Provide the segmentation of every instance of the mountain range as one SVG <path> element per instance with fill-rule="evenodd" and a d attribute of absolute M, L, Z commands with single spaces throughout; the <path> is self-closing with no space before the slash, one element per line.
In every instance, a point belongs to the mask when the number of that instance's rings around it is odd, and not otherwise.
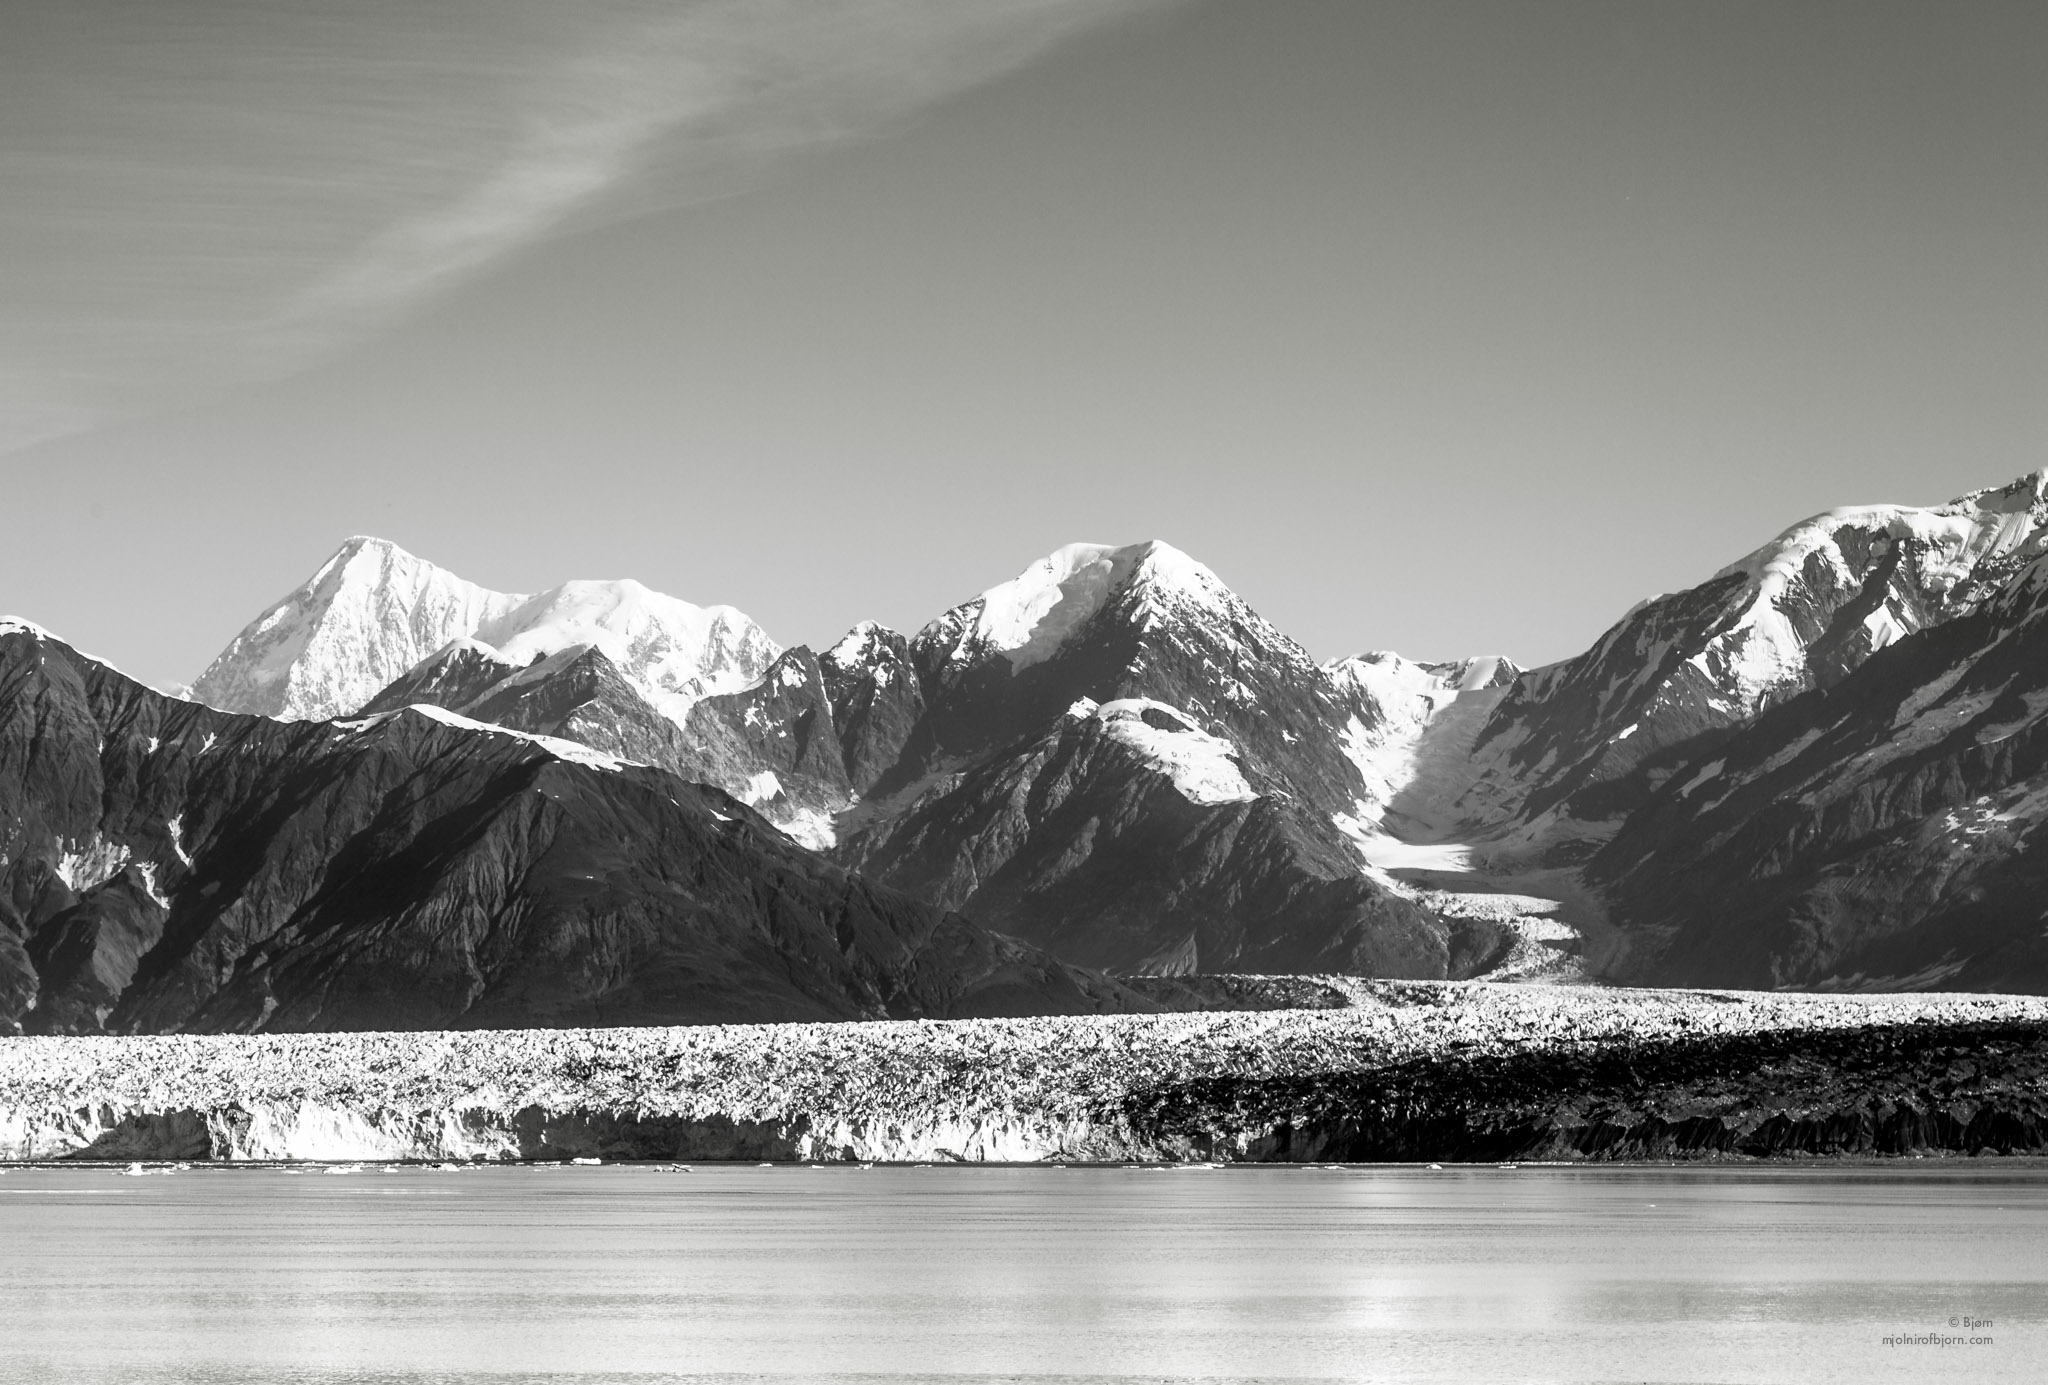
<path fill-rule="evenodd" d="M 826 651 L 781 647 L 741 612 L 668 598 L 630 581 L 575 581 L 534 596 L 488 592 L 376 538 L 355 538 L 236 637 L 180 700 L 139 686 L 23 621 L 0 633 L 0 1025 L 66 1032 L 683 1022 L 1156 1008 L 1163 977 L 1282 973 L 1835 989 L 2048 989 L 2035 838 L 2048 811 L 2048 472 L 1932 507 L 1862 506 L 1810 518 L 1690 589 L 1639 603 L 1581 656 L 1527 671 L 1500 655 L 1421 664 L 1384 651 L 1321 664 L 1192 558 L 1164 543 L 1067 546 L 907 634 L 864 622 Z"/>

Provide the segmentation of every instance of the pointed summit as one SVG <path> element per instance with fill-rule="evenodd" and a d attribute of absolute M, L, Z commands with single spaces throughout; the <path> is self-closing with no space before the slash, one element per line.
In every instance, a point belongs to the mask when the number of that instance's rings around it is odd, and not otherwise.
<path fill-rule="evenodd" d="M 193 698 L 219 710 L 267 715 L 287 720 L 332 718 L 352 711 L 449 640 L 472 633 L 480 623 L 515 608 L 524 598 L 490 591 L 463 580 L 383 539 L 358 535 L 344 542 L 307 582 L 268 609 L 240 633 L 193 684 Z"/>
<path fill-rule="evenodd" d="M 361 535 L 345 541 L 305 584 L 260 615 L 218 656 L 194 685 L 194 698 L 222 710 L 262 714 L 289 720 L 333 718 L 354 712 L 420 663 L 457 640 L 477 640 L 500 660 L 519 667 L 575 647 L 594 647 L 605 653 L 666 714 L 679 722 L 691 703 L 709 694 L 736 689 L 758 678 L 780 651 L 752 620 L 729 606 L 703 608 L 652 591 L 636 581 L 573 581 L 536 596 L 495 592 L 469 583 L 386 540 Z"/>
<path fill-rule="evenodd" d="M 1165 615 L 1168 606 L 1221 609 L 1243 605 L 1209 569 L 1169 544 L 1154 540 L 1120 547 L 1088 543 L 1067 544 L 1036 562 L 1016 577 L 991 588 L 925 626 L 914 643 L 927 655 L 943 649 L 939 662 L 952 666 L 981 664 L 1000 655 L 1014 673 L 1050 659 L 1107 608 L 1129 606 L 1131 616 L 1140 622 Z"/>

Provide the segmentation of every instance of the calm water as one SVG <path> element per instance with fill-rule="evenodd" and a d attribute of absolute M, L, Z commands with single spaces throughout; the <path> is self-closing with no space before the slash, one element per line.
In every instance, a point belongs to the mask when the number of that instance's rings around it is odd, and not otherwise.
<path fill-rule="evenodd" d="M 1803 1169 L 1236 1169 L 1206 1171 L 698 1166 L 688 1174 L 623 1167 L 322 1171 L 206 1169 L 136 1179 L 104 1170 L 15 1170 L 0 1176 L 0 1379 L 34 1381 L 372 1382 L 717 1379 L 1245 1379 L 1719 1381 L 2048 1381 L 2048 1167 L 1988 1161 L 1963 1165 Z M 1952 1333 L 1990 1344 L 1885 1346 L 1887 1334 Z M 1995 1321 L 1974 1333 L 1948 1321 L 1966 1317 Z"/>

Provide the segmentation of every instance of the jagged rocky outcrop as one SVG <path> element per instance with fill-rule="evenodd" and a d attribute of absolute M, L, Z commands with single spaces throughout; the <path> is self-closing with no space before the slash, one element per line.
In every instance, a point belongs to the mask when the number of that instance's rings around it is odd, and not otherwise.
<path fill-rule="evenodd" d="M 904 635 L 871 622 L 860 623 L 819 659 L 849 786 L 857 793 L 865 795 L 896 762 L 925 709 L 922 684 Z"/>
<path fill-rule="evenodd" d="M 796 846 L 727 794 L 566 741 L 507 731 L 426 707 L 336 723 L 231 715 L 154 693 L 29 626 L 0 629 L 0 1013 L 0 1025 L 64 1031 L 266 1030 L 651 1023 L 1085 1010 L 1145 1003 L 1112 984 L 860 878 Z"/>
<path fill-rule="evenodd" d="M 1786 1155 L 2035 1154 L 2048 1150 L 2048 1008 L 2014 997 L 1817 997 L 1341 982 L 1351 1008 L 1173 1015 L 652 1029 L 18 1039 L 0 1046 L 0 1159 L 452 1160 L 541 1158 L 1046 1161 L 1781 1157 Z"/>
<path fill-rule="evenodd" d="M 787 650 L 753 687 L 702 701 L 691 709 L 683 731 L 694 765 L 681 770 L 722 786 L 773 820 L 795 839 L 816 848 L 832 845 L 835 816 L 855 801 L 820 661 L 804 646 Z"/>
<path fill-rule="evenodd" d="M 576 741 L 619 757 L 669 770 L 687 779 L 716 786 L 747 803 L 805 845 L 830 845 L 832 816 L 853 801 L 817 659 L 801 645 L 780 655 L 758 682 L 735 693 L 709 696 L 691 704 L 680 722 L 650 701 L 607 654 L 592 646 L 576 646 L 517 668 L 475 642 L 455 642 L 393 683 L 362 709 L 369 715 L 416 705 L 440 706 L 477 721 Z"/>

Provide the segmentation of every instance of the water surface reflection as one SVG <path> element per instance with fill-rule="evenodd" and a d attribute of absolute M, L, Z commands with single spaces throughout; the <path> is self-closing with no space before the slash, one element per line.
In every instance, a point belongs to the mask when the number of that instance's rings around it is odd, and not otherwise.
<path fill-rule="evenodd" d="M 134 1179 L 106 1170 L 14 1170 L 0 1177 L 1 1376 L 40 1381 L 403 1382 L 706 1379 L 1259 1379 L 1697 1381 L 2041 1380 L 2048 1332 L 2048 1167 L 1989 1162 L 1855 1167 L 1208 1170 L 798 1167 L 389 1169 L 209 1169 Z M 1886 1335 L 1990 1335 L 1989 1345 L 1885 1346 Z M 1967 1315 L 1996 1324 L 1975 1334 L 1948 1324 Z"/>

